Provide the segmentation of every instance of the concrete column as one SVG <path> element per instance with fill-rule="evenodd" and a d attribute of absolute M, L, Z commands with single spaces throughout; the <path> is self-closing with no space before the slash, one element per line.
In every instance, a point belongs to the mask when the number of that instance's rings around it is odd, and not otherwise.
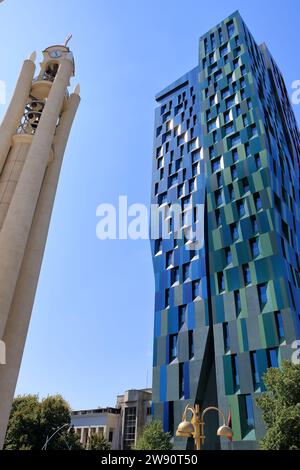
<path fill-rule="evenodd" d="M 31 142 L 33 136 L 26 135 L 26 140 L 23 139 L 24 135 L 15 135 L 13 138 L 12 145 L 7 158 L 0 177 L 0 231 L 1 229 L 7 212 L 23 167 Z"/>
<path fill-rule="evenodd" d="M 30 228 L 46 170 L 52 145 L 57 123 L 62 109 L 66 91 L 73 68 L 72 62 L 66 59 L 61 64 L 51 89 L 36 132 L 26 158 L 22 172 L 16 188 L 0 234 L 0 257 L 1 261 L 0 270 L 0 340 L 3 336 L 5 327 L 25 250 Z"/>
<path fill-rule="evenodd" d="M 81 430 L 80 441 L 82 445 L 84 441 L 84 429 L 82 426 Z"/>
<path fill-rule="evenodd" d="M 22 357 L 32 309 L 48 231 L 60 171 L 64 153 L 73 121 L 81 98 L 76 94 L 72 94 L 68 101 L 66 109 L 63 113 L 54 140 L 54 159 L 48 167 L 45 176 L 38 201 L 26 248 L 26 253 L 23 259 L 19 277 L 3 338 L 7 349 L 7 365 L 0 365 L 0 450 L 3 446 L 6 430 Z"/>
<path fill-rule="evenodd" d="M 24 109 L 30 93 L 33 78 L 35 70 L 35 65 L 33 61 L 28 59 L 23 64 L 15 89 L 14 93 L 0 128 L 0 173 L 1 173 L 11 145 L 13 135 L 16 133 L 16 130 L 24 113 Z"/>

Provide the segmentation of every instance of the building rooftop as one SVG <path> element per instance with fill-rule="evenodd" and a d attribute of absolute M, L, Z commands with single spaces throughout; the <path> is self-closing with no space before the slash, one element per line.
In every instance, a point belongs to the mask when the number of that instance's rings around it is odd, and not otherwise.
<path fill-rule="evenodd" d="M 75 410 L 71 412 L 72 416 L 77 415 L 83 415 L 102 414 L 120 414 L 120 408 L 107 407 L 105 408 L 100 408 L 85 410 Z"/>

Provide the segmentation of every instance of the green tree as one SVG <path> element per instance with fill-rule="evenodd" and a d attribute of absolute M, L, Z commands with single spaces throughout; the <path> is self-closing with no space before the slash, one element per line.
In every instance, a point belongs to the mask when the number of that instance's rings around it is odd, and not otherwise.
<path fill-rule="evenodd" d="M 145 427 L 142 434 L 137 441 L 135 449 L 138 450 L 172 450 L 172 445 L 170 441 L 171 437 L 169 433 L 165 433 L 163 430 L 162 423 L 158 420 L 154 420 Z"/>
<path fill-rule="evenodd" d="M 71 429 L 68 433 L 71 420 L 71 410 L 69 405 L 60 395 L 50 396 L 40 401 L 37 395 L 25 395 L 14 398 L 5 441 L 4 448 L 8 450 L 40 450 L 51 435 L 62 426 L 66 425 L 48 442 L 47 449 L 81 449 L 79 438 Z"/>
<path fill-rule="evenodd" d="M 106 440 L 102 434 L 97 434 L 95 433 L 91 435 L 88 441 L 87 450 L 110 450 L 110 445 L 108 441 Z"/>
<path fill-rule="evenodd" d="M 40 405 L 37 395 L 28 395 L 26 396 L 20 396 L 14 399 L 8 425 L 4 448 L 10 450 L 30 450 L 38 447 L 40 440 L 40 436 L 38 436 L 36 431 L 39 423 Z"/>
<path fill-rule="evenodd" d="M 260 442 L 260 448 L 266 450 L 300 450 L 300 366 L 284 360 L 281 369 L 271 368 L 265 373 L 263 378 L 267 391 L 255 399 L 262 411 L 262 415 L 267 429 L 265 436 Z"/>

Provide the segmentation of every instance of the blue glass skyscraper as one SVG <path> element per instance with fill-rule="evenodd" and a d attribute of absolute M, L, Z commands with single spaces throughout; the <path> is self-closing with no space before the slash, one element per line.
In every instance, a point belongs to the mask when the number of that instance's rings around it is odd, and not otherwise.
<path fill-rule="evenodd" d="M 258 439 L 264 435 L 264 425 L 253 397 L 265 390 L 262 376 L 268 367 L 278 367 L 283 359 L 290 359 L 294 349 L 294 341 L 300 337 L 299 305 L 300 270 L 299 219 L 299 170 L 300 136 L 281 73 L 265 45 L 258 46 L 239 14 L 236 12 L 200 38 L 198 66 L 155 96 L 158 104 L 155 113 L 155 136 L 153 160 L 152 204 L 157 204 L 161 218 L 158 231 L 151 241 L 155 279 L 155 306 L 153 380 L 153 403 L 154 417 L 161 420 L 166 431 L 175 432 L 186 404 L 217 405 L 230 417 L 234 434 L 232 443 L 220 441 L 215 436 L 219 417 L 212 413 L 206 417 L 206 448 L 256 448 Z M 175 448 L 192 446 L 192 442 L 175 438 Z M 180 211 L 180 226 L 175 222 L 174 207 Z"/>

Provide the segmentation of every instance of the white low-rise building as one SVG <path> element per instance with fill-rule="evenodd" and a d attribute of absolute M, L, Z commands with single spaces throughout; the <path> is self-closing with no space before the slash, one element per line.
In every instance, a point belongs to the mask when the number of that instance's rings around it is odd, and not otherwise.
<path fill-rule="evenodd" d="M 146 424 L 150 423 L 151 417 L 151 405 L 152 393 L 151 389 L 145 389 L 137 390 L 134 389 L 126 391 L 123 395 L 117 395 L 117 400 L 116 407 L 101 408 L 86 410 L 72 411 L 71 423 L 75 431 L 80 437 L 80 441 L 85 448 L 88 444 L 89 438 L 92 434 L 96 433 L 103 436 L 109 443 L 112 450 L 130 449 L 134 447 Z"/>

